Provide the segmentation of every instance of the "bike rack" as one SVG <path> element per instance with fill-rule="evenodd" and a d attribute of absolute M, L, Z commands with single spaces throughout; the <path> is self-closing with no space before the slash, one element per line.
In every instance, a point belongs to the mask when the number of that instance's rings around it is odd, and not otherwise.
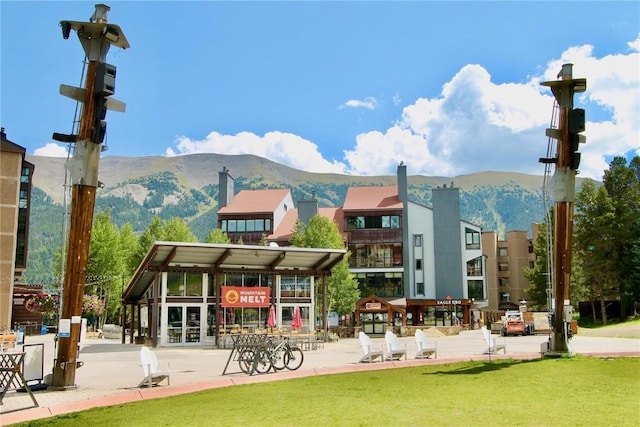
<path fill-rule="evenodd" d="M 227 372 L 230 362 L 234 361 L 239 363 L 239 357 L 245 350 L 258 348 L 265 345 L 266 342 L 270 335 L 262 334 L 233 334 L 231 337 L 233 342 L 233 346 L 223 370 L 222 375 L 237 373 L 243 373 L 242 370 L 234 372 Z M 255 370 L 255 360 L 249 374 L 252 375 Z"/>

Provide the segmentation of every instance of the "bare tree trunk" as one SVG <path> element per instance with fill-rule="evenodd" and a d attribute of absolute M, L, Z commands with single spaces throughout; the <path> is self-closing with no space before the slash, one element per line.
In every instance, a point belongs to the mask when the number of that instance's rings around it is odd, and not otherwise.
<path fill-rule="evenodd" d="M 607 321 L 606 306 L 605 299 L 603 291 L 603 287 L 601 283 L 599 281 L 598 283 L 599 293 L 600 309 L 601 311 L 602 325 L 607 325 Z"/>

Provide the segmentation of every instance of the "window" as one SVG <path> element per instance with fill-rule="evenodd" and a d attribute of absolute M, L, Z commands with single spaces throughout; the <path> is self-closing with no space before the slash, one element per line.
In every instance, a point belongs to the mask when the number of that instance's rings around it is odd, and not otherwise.
<path fill-rule="evenodd" d="M 468 298 L 472 298 L 477 300 L 481 300 L 485 299 L 484 294 L 484 288 L 482 280 L 470 280 L 467 282 L 468 292 Z"/>
<path fill-rule="evenodd" d="M 415 260 L 416 270 L 422 270 L 422 259 L 417 259 Z"/>
<path fill-rule="evenodd" d="M 498 250 L 498 256 L 502 257 L 507 256 L 508 256 L 508 251 L 507 247 L 499 247 Z"/>
<path fill-rule="evenodd" d="M 535 269 L 535 262 L 533 261 L 529 261 L 529 268 L 533 269 L 534 267 Z"/>
<path fill-rule="evenodd" d="M 26 167 L 23 167 L 22 170 L 20 180 L 20 182 L 24 183 L 28 183 L 29 182 L 29 178 L 31 174 L 31 172 L 30 168 Z"/>
<path fill-rule="evenodd" d="M 534 250 L 533 245 L 530 244 L 528 247 L 528 253 L 534 253 Z"/>
<path fill-rule="evenodd" d="M 364 229 L 394 228 L 395 229 L 400 228 L 400 217 L 396 215 L 390 216 L 386 215 L 384 216 L 364 216 L 348 217 L 346 220 L 347 230 Z"/>
<path fill-rule="evenodd" d="M 384 297 L 398 297 L 403 296 L 403 285 L 402 283 L 403 273 L 399 272 L 380 272 L 378 273 L 354 273 L 354 279 L 358 280 L 361 296 L 374 295 Z"/>
<path fill-rule="evenodd" d="M 171 273 L 167 273 L 167 296 L 182 296 L 184 291 L 183 273 L 175 273 L 169 272 Z"/>
<path fill-rule="evenodd" d="M 281 293 L 281 297 L 288 298 L 306 298 L 310 297 L 311 285 L 310 276 L 282 276 L 280 283 Z"/>
<path fill-rule="evenodd" d="M 508 278 L 501 278 L 499 279 L 500 287 L 507 287 L 509 286 L 509 282 Z"/>
<path fill-rule="evenodd" d="M 167 296 L 202 296 L 202 274 L 196 273 L 168 272 L 167 275 Z"/>
<path fill-rule="evenodd" d="M 465 228 L 466 249 L 480 249 L 480 234 L 479 232 L 469 228 Z"/>
<path fill-rule="evenodd" d="M 502 292 L 504 293 L 500 293 L 500 301 L 504 302 L 508 302 L 510 299 L 510 293 L 506 292 Z"/>
<path fill-rule="evenodd" d="M 499 263 L 498 266 L 498 270 L 501 271 L 509 271 L 509 267 L 508 263 Z"/>
<path fill-rule="evenodd" d="M 186 296 L 202 296 L 202 274 L 198 273 L 186 273 L 185 276 L 185 285 Z"/>
<path fill-rule="evenodd" d="M 22 190 L 22 188 L 19 192 L 19 208 L 26 208 L 28 204 L 28 193 L 26 190 Z"/>
<path fill-rule="evenodd" d="M 262 219 L 238 219 L 220 220 L 220 230 L 231 233 L 236 232 L 271 232 L 271 219 Z"/>
<path fill-rule="evenodd" d="M 421 247 L 422 245 L 422 235 L 414 235 L 414 247 Z"/>
<path fill-rule="evenodd" d="M 478 257 L 476 258 L 471 260 L 467 262 L 467 275 L 470 276 L 482 276 L 483 272 L 482 267 L 482 257 Z"/>
<path fill-rule="evenodd" d="M 416 285 L 416 294 L 419 295 L 424 295 L 424 283 L 422 282 L 417 282 Z"/>

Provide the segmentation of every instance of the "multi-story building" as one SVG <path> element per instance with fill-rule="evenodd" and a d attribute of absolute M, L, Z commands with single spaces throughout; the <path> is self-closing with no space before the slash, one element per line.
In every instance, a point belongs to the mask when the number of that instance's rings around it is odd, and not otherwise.
<path fill-rule="evenodd" d="M 294 207 L 290 191 L 285 189 L 259 190 L 244 190 L 234 196 L 233 179 L 225 168 L 219 175 L 220 195 L 218 218 L 218 225 L 234 242 L 288 245 L 296 220 L 307 222 L 315 213 L 332 218 L 345 238 L 350 253 L 350 269 L 358 281 L 362 297 L 354 308 L 356 324 L 369 333 L 384 333 L 388 326 L 468 323 L 471 319 L 471 307 L 481 308 L 485 305 L 487 296 L 484 259 L 482 253 L 481 230 L 479 226 L 460 220 L 459 189 L 452 186 L 433 189 L 433 207 L 429 208 L 409 200 L 406 167 L 402 163 L 398 168 L 397 185 L 349 187 L 343 206 L 336 208 L 319 208 L 316 199 L 299 201 L 298 209 Z"/>
<path fill-rule="evenodd" d="M 26 149 L 7 139 L 5 129 L 1 127 L 0 134 L 0 277 L 0 331 L 12 329 L 12 313 L 14 286 L 15 281 L 26 271 L 31 185 L 34 165 L 25 160 Z"/>
<path fill-rule="evenodd" d="M 526 291 L 532 284 L 524 277 L 524 267 L 533 268 L 535 261 L 533 246 L 538 234 L 538 224 L 532 224 L 533 238 L 529 238 L 527 231 L 516 230 L 507 232 L 505 240 L 498 239 L 498 234 L 494 231 L 482 232 L 482 239 L 483 252 L 486 257 L 487 272 L 488 304 L 488 310 L 497 310 L 518 309 L 519 305 L 528 299 Z"/>

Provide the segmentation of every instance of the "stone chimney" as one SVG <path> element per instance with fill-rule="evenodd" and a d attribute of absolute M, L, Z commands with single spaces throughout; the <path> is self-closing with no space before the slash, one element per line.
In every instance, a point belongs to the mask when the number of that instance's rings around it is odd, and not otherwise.
<path fill-rule="evenodd" d="M 228 169 L 224 165 L 222 170 L 219 174 L 219 188 L 218 205 L 218 209 L 225 207 L 233 201 L 234 197 L 234 178 L 230 174 Z"/>
<path fill-rule="evenodd" d="M 406 165 L 401 161 L 397 169 L 397 176 L 398 196 L 399 200 L 405 204 L 408 200 L 408 186 Z"/>
<path fill-rule="evenodd" d="M 316 198 L 316 192 L 313 190 L 312 195 L 310 200 L 303 199 L 298 202 L 298 217 L 302 223 L 307 224 L 312 217 L 318 213 L 318 202 Z"/>

